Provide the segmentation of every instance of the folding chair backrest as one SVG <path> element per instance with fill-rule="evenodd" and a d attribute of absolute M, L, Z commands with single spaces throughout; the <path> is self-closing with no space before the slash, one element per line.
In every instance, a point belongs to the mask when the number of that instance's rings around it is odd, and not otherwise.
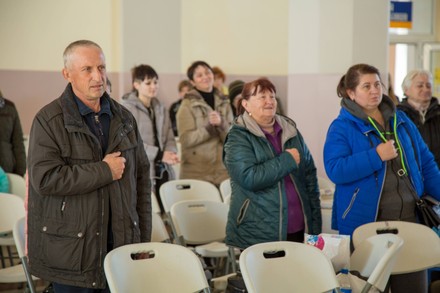
<path fill-rule="evenodd" d="M 175 203 L 171 208 L 171 217 L 178 236 L 183 236 L 186 244 L 192 244 L 196 245 L 216 241 L 223 241 L 226 235 L 225 233 L 229 206 L 223 203 L 204 200 L 189 200 Z"/>
<path fill-rule="evenodd" d="M 361 276 L 368 278 L 366 287 L 374 286 L 382 292 L 386 286 L 390 275 L 393 270 L 396 261 L 404 244 L 403 239 L 396 235 L 386 233 L 388 234 L 375 235 L 368 238 L 361 242 L 355 249 L 350 258 L 350 269 L 359 272 Z"/>
<path fill-rule="evenodd" d="M 6 193 L 0 193 L 0 233 L 5 232 L 12 232 L 15 224 L 20 218 L 25 217 L 25 213 L 24 200 L 19 196 L 14 194 Z"/>
<path fill-rule="evenodd" d="M 6 173 L 8 178 L 9 184 L 9 193 L 17 195 L 24 199 L 26 195 L 26 183 L 25 178 L 21 176 L 13 173 Z"/>
<path fill-rule="evenodd" d="M 213 184 L 209 182 L 200 180 L 190 179 L 181 179 L 177 180 L 171 180 L 161 185 L 160 190 L 160 195 L 161 199 L 165 212 L 169 212 L 173 204 L 180 201 L 185 200 L 207 200 L 219 202 L 222 202 L 220 192 L 217 187 Z"/>
<path fill-rule="evenodd" d="M 355 250 L 362 241 L 371 236 L 387 232 L 395 234 L 402 238 L 404 242 L 401 253 L 396 261 L 392 274 L 398 274 L 415 272 L 438 266 L 440 262 L 440 239 L 436 233 L 431 229 L 423 225 L 414 223 L 399 221 L 385 221 L 383 222 L 374 222 L 362 225 L 356 229 L 353 234 L 353 245 Z"/>
<path fill-rule="evenodd" d="M 104 269 L 111 293 L 134 292 L 198 292 L 202 290 L 209 293 L 209 286 L 201 263 L 197 256 L 189 249 L 180 245 L 165 243 L 140 243 L 136 244 L 130 244 L 116 248 L 107 254 L 104 261 Z M 146 259 L 132 259 L 133 256 L 140 253 L 150 256 Z"/>
<path fill-rule="evenodd" d="M 249 247 L 242 252 L 240 256 L 240 267 L 247 289 L 249 293 L 260 292 L 326 292 L 339 287 L 338 281 L 332 265 L 329 259 L 317 248 L 303 243 L 280 241 L 278 242 L 270 242 L 258 244 Z"/>

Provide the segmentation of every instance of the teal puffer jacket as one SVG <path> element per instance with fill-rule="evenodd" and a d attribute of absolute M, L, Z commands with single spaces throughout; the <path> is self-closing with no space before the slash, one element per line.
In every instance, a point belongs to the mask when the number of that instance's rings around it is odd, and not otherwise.
<path fill-rule="evenodd" d="M 319 193 L 316 170 L 312 156 L 294 122 L 287 117 L 276 115 L 276 120 L 282 128 L 282 140 L 283 150 L 290 148 L 297 148 L 300 154 L 301 160 L 298 166 L 292 156 L 287 152 L 276 155 L 272 146 L 254 119 L 245 113 L 236 119 L 225 141 L 223 153 L 223 160 L 231 178 L 232 195 L 226 231 L 226 241 L 228 245 L 244 249 L 254 244 L 265 242 L 286 240 L 287 232 L 287 200 L 283 178 L 290 173 L 300 197 L 305 217 L 306 232 L 312 234 L 320 234 L 322 225 Z"/>

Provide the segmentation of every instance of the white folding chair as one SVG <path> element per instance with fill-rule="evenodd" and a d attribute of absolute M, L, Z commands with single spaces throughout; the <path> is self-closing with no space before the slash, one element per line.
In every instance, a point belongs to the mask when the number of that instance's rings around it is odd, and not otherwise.
<path fill-rule="evenodd" d="M 31 275 L 28 266 L 28 260 L 25 251 L 26 240 L 25 229 L 26 222 L 25 218 L 21 218 L 15 223 L 13 231 L 13 235 L 15 242 L 18 254 L 20 258 L 27 283 L 29 289 L 31 293 L 36 292 L 34 281 L 40 279 Z"/>
<path fill-rule="evenodd" d="M 232 192 L 231 187 L 231 181 L 229 177 L 228 179 L 226 179 L 220 183 L 219 188 L 221 196 L 222 196 L 223 202 L 225 202 L 226 197 L 230 196 Z"/>
<path fill-rule="evenodd" d="M 170 216 L 170 210 L 172 205 L 177 202 L 185 200 L 207 200 L 219 202 L 222 202 L 221 196 L 219 191 L 215 185 L 209 182 L 201 180 L 189 179 L 181 179 L 177 180 L 172 180 L 168 181 L 161 185 L 160 190 L 160 196 L 164 210 L 167 216 L 165 220 L 170 226 L 172 231 L 173 239 L 177 235 L 175 228 Z"/>
<path fill-rule="evenodd" d="M 10 188 L 9 193 L 17 195 L 24 199 L 26 195 L 26 183 L 25 178 L 17 174 L 11 173 L 6 173 L 8 178 Z"/>
<path fill-rule="evenodd" d="M 22 199 L 16 195 L 10 194 L 0 193 L 0 208 L 2 209 L 0 213 L 0 231 L 3 232 L 7 231 L 9 236 L 7 241 L 5 241 L 4 237 L 0 237 L 0 243 L 8 243 L 5 245 L 11 246 L 16 244 L 17 251 L 21 259 L 23 250 L 21 250 L 22 246 L 21 236 L 25 237 L 20 233 L 24 233 L 24 229 L 19 231 L 17 229 L 22 228 L 17 225 L 24 225 L 24 203 Z M 11 266 L 1 269 L 0 270 L 0 283 L 28 283 L 31 293 L 35 292 L 35 288 L 33 285 L 32 281 L 28 282 L 28 276 L 24 266 L 27 262 L 24 263 L 22 258 L 23 265 L 21 264 L 14 265 L 11 259 Z M 12 244 L 10 241 L 12 238 Z M 12 237 L 13 230 L 14 232 Z"/>
<path fill-rule="evenodd" d="M 24 201 L 20 196 L 14 194 L 6 193 L 0 193 L 0 246 L 6 246 L 8 253 L 11 266 L 14 264 L 12 255 L 11 246 L 15 246 L 12 232 L 15 224 L 19 219 L 25 216 L 25 212 Z M 4 259 L 2 254 L 1 262 L 3 267 L 5 267 Z"/>
<path fill-rule="evenodd" d="M 165 225 L 159 213 L 154 213 L 153 211 L 152 216 L 152 231 L 151 242 L 164 242 L 171 243 L 170 237 Z"/>
<path fill-rule="evenodd" d="M 176 239 L 180 239 L 180 244 L 185 245 L 191 245 L 195 246 L 195 251 L 203 257 L 220 259 L 219 258 L 227 259 L 225 272 L 229 272 L 229 265 L 232 260 L 229 255 L 229 247 L 223 242 L 226 236 L 226 228 L 229 206 L 223 203 L 203 200 L 189 200 L 175 203 L 171 208 L 171 218 L 175 227 L 177 235 Z M 217 276 L 219 272 L 219 265 L 216 265 L 214 275 Z"/>
<path fill-rule="evenodd" d="M 249 247 L 241 253 L 239 261 L 241 270 L 246 287 L 249 293 L 274 292 L 325 292 L 333 290 L 340 293 L 339 284 L 333 266 L 328 258 L 318 248 L 302 243 L 282 241 L 257 244 Z"/>
<path fill-rule="evenodd" d="M 373 287 L 379 289 L 382 293 L 386 286 L 397 259 L 404 244 L 403 239 L 396 235 L 387 233 L 387 234 L 374 235 L 359 243 L 350 257 L 350 270 L 359 272 L 360 275 L 364 277 L 369 277 L 366 283 L 363 287 L 361 292 L 364 293 L 369 292 L 370 288 Z"/>
<path fill-rule="evenodd" d="M 177 292 L 210 292 L 209 286 L 201 263 L 197 256 L 190 250 L 182 246 L 168 243 L 139 243 L 122 246 L 114 249 L 107 254 L 104 261 L 104 268 L 109 288 L 112 293 L 139 292 L 156 292 L 160 293 Z M 142 255 L 147 258 L 136 259 L 136 255 Z"/>
<path fill-rule="evenodd" d="M 371 236 L 387 232 L 397 234 L 404 242 L 400 255 L 395 264 L 392 274 L 402 274 L 420 271 L 434 267 L 440 266 L 440 239 L 436 233 L 431 229 L 423 225 L 414 223 L 399 221 L 385 221 L 381 222 L 374 222 L 363 225 L 354 230 L 352 239 L 355 250 L 362 241 Z"/>

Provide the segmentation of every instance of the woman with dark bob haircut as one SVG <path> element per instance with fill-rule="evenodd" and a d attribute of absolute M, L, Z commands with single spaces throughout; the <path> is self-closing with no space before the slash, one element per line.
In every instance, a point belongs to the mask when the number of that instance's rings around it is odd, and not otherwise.
<path fill-rule="evenodd" d="M 312 156 L 293 120 L 283 116 L 276 114 L 277 103 L 276 96 L 276 87 L 267 79 L 261 78 L 244 85 L 241 99 L 238 106 L 239 115 L 234 122 L 224 144 L 223 160 L 231 179 L 232 194 L 226 234 L 226 243 L 231 246 L 244 249 L 254 244 L 273 241 L 286 241 L 304 242 L 304 232 L 312 234 L 320 234 L 322 224 L 319 193 L 316 169 Z"/>

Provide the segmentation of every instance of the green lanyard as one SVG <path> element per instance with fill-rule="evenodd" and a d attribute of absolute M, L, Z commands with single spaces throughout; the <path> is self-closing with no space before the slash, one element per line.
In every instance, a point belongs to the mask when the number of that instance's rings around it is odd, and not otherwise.
<path fill-rule="evenodd" d="M 401 145 L 397 135 L 397 123 L 396 114 L 394 114 L 393 125 L 393 129 L 394 133 L 395 141 L 397 145 L 399 154 L 400 154 L 401 163 L 403 168 L 403 171 L 404 173 L 399 172 L 399 175 L 404 176 L 402 175 L 407 174 L 407 170 L 405 165 L 403 157 L 403 153 Z M 378 128 L 374 121 L 371 117 L 368 117 L 368 119 L 372 125 L 378 133 L 381 139 L 385 142 L 387 142 L 387 140 L 383 134 Z"/>

